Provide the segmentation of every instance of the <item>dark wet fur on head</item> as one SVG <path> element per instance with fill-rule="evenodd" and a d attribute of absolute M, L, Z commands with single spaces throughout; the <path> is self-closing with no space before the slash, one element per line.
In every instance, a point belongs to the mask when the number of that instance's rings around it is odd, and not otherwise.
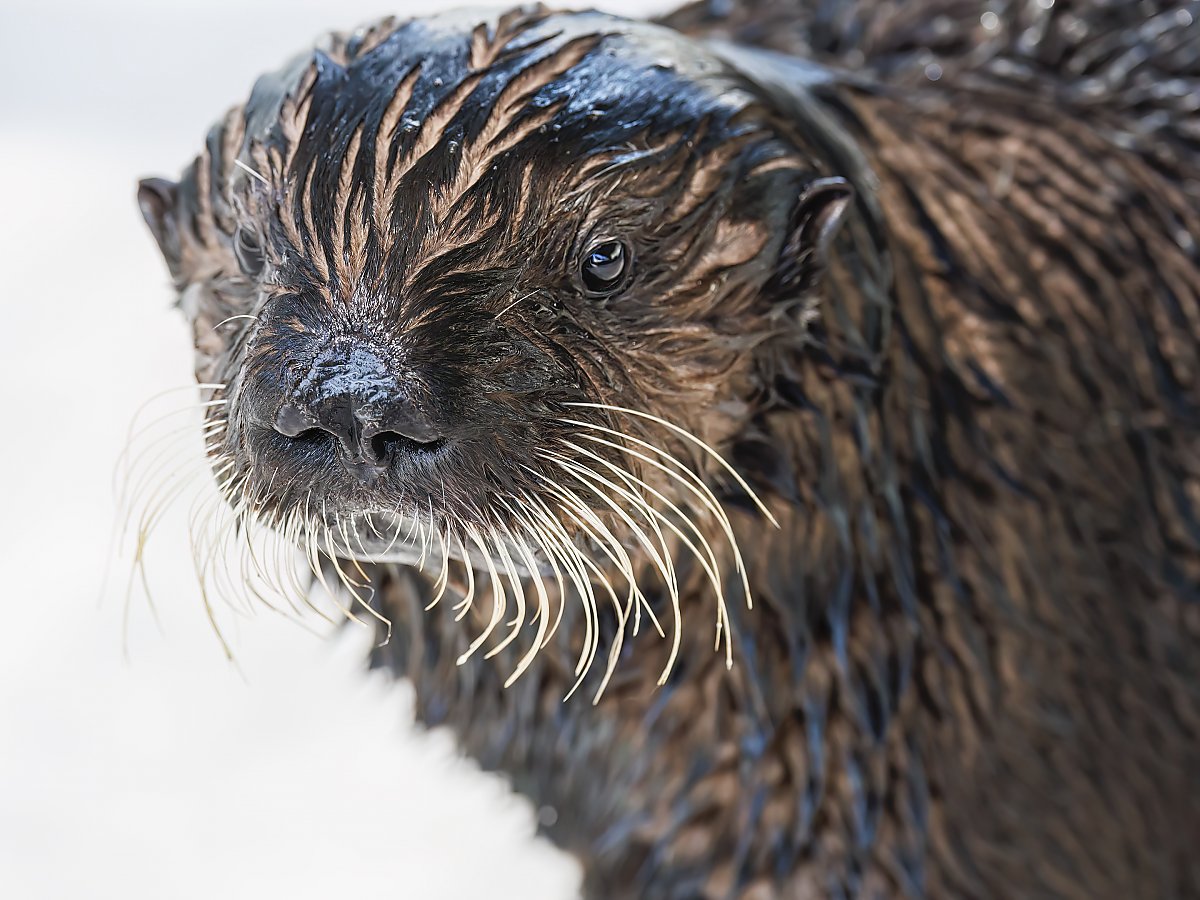
<path fill-rule="evenodd" d="M 1200 328 L 1200 142 L 1193 103 L 1200 83 L 1200 3 L 854 3 L 747 1 L 693 3 L 664 21 L 688 37 L 595 14 L 512 13 L 483 25 L 469 16 L 393 22 L 337 38 L 258 83 L 249 102 L 222 121 L 181 183 L 148 182 L 140 196 L 195 328 L 199 378 L 227 385 L 212 413 L 214 463 L 234 501 L 279 525 L 293 516 L 398 509 L 439 533 L 468 528 L 560 530 L 596 563 L 579 581 L 600 582 L 624 544 L 641 595 L 580 603 L 585 586 L 528 577 L 530 569 L 353 563 L 394 632 L 373 660 L 414 681 L 421 720 L 451 727 L 466 750 L 557 816 L 546 834 L 584 861 L 587 897 L 1195 897 L 1200 888 Z M 306 447 L 271 430 L 279 396 L 303 385 L 320 353 L 339 342 L 370 351 L 449 438 L 434 452 L 397 457 L 383 478 L 363 483 L 341 464 L 327 434 Z M 470 655 L 497 617 L 490 600 L 463 611 L 430 602 L 500 582 L 538 614 L 495 653 Z M 626 238 L 635 255 L 632 282 L 613 298 L 588 297 L 576 280 L 578 260 L 593 238 Z M 648 510 L 642 543 L 607 501 L 633 502 L 613 490 L 674 502 L 710 548 L 692 553 Z M 651 464 L 672 465 L 639 440 L 688 466 L 708 496 Z M 735 667 L 713 652 L 714 621 L 731 641 Z M 630 623 L 654 613 L 673 642 Z M 718 449 L 747 480 L 741 483 L 696 441 Z M 596 517 L 552 491 L 570 484 Z M 581 675 L 597 703 L 566 695 Z M 651 559 L 654 547 L 673 554 L 670 573 Z M 552 612 L 558 628 L 531 635 Z"/>
<path fill-rule="evenodd" d="M 509 462 L 562 435 L 559 422 L 568 402 L 617 402 L 660 413 L 658 394 L 692 393 L 705 406 L 723 398 L 720 384 L 750 367 L 749 347 L 779 336 L 779 307 L 760 288 L 776 271 L 802 187 L 816 176 L 812 162 L 773 132 L 771 116 L 729 72 L 652 67 L 652 53 L 668 53 L 673 39 L 666 33 L 630 40 L 621 21 L 598 15 L 551 17 L 536 11 L 466 31 L 453 18 L 380 25 L 260 80 L 247 105 L 213 129 L 206 152 L 183 182 L 181 208 L 197 210 L 194 219 L 164 228 L 178 281 L 195 287 L 198 330 L 239 314 L 258 317 L 221 326 L 228 342 L 199 358 L 200 379 L 227 381 L 232 404 L 225 449 L 261 478 L 288 465 L 294 448 L 270 429 L 279 395 L 300 385 L 322 346 L 343 338 L 367 344 L 401 374 L 406 388 L 450 425 L 449 478 L 401 465 L 374 498 L 364 498 L 348 483 L 321 497 L 331 505 L 391 509 L 404 489 L 418 509 L 447 498 L 437 517 L 479 516 L 488 492 L 537 488 Z M 632 285 L 610 303 L 589 300 L 575 281 L 575 263 L 591 240 L 614 236 L 628 239 L 637 253 Z M 778 289 L 780 301 L 801 304 L 810 272 L 801 264 Z M 313 485 L 284 478 L 262 502 L 292 503 Z M 248 246 L 265 267 L 261 279 L 242 276 Z M 691 385 L 678 384 L 676 359 L 693 369 Z"/>

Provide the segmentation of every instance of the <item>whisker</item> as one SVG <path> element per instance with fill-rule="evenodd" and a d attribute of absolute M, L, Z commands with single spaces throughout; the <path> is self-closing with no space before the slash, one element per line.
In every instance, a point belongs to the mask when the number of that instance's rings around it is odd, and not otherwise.
<path fill-rule="evenodd" d="M 447 589 L 449 578 L 449 564 L 450 556 L 449 549 L 450 527 L 447 522 L 444 532 L 439 536 L 442 548 L 442 555 L 438 578 L 434 585 L 435 595 L 430 603 L 426 607 L 427 612 L 438 604 Z"/>
<path fill-rule="evenodd" d="M 598 702 L 613 673 L 623 643 L 625 626 L 631 609 L 639 602 L 645 602 L 638 585 L 631 561 L 621 545 L 581 498 L 573 492 L 535 473 L 559 498 L 559 508 L 586 534 L 593 538 L 599 548 L 618 569 L 629 585 L 629 593 L 624 607 L 618 600 L 609 580 L 596 564 L 585 554 L 579 553 L 576 558 L 599 579 L 610 595 L 617 620 L 617 627 L 609 653 L 607 667 L 593 702 Z M 599 623 L 597 619 L 593 645 L 583 672 L 567 695 L 568 699 L 590 669 L 599 646 Z"/>
<path fill-rule="evenodd" d="M 264 185 L 270 187 L 270 182 L 261 174 L 240 159 L 234 158 L 234 165 L 241 169 Z"/>
<path fill-rule="evenodd" d="M 746 568 L 731 523 L 719 501 L 699 476 L 665 451 L 635 437 L 601 426 L 575 420 L 562 420 L 578 426 L 595 429 L 632 442 L 664 457 L 680 468 L 678 472 L 639 452 L 593 435 L 580 434 L 576 437 L 604 445 L 635 457 L 662 472 L 691 493 L 714 516 L 721 527 L 734 558 L 735 570 L 741 578 L 743 590 L 748 608 L 754 608 Z"/>
<path fill-rule="evenodd" d="M 257 315 L 243 314 L 236 315 L 232 315 L 215 324 L 212 328 L 214 332 L 223 325 L 236 320 L 245 319 L 251 321 L 258 321 L 259 317 Z"/>
<path fill-rule="evenodd" d="M 544 451 L 543 457 L 554 462 L 586 486 L 611 509 L 628 527 L 633 536 L 647 553 L 662 576 L 675 607 L 679 602 L 678 589 L 673 567 L 670 561 L 670 552 L 663 541 L 662 553 L 656 548 L 643 529 L 617 504 L 601 490 L 596 489 L 596 485 L 608 488 L 629 501 L 655 527 L 653 513 L 641 498 L 621 489 L 610 481 L 582 466 L 576 464 L 561 455 Z M 652 614 L 649 604 L 643 596 L 642 601 Z M 657 535 L 662 539 L 660 530 Z"/>
<path fill-rule="evenodd" d="M 577 677 L 586 672 L 588 651 L 595 641 L 596 624 L 598 608 L 591 582 L 586 569 L 578 559 L 582 555 L 558 520 L 540 498 L 526 494 L 525 498 L 531 513 L 542 525 L 551 540 L 545 545 L 552 553 L 558 556 L 583 604 L 585 621 L 585 634 L 580 656 L 574 671 Z M 566 605 L 566 594 L 562 592 L 557 620 L 550 634 L 557 630 Z"/>
<path fill-rule="evenodd" d="M 726 656 L 727 666 L 732 666 L 732 651 L 729 630 L 728 612 L 725 602 L 722 582 L 719 575 L 719 565 L 710 543 L 692 520 L 664 495 L 640 479 L 599 456 L 564 440 L 564 444 L 594 459 L 608 468 L 632 486 L 637 484 L 652 494 L 683 522 L 697 538 L 707 560 L 701 558 L 700 551 L 676 526 L 673 521 L 648 505 L 645 508 L 668 527 L 699 560 L 709 578 L 716 596 L 718 607 L 718 643 L 722 627 L 726 634 Z M 660 685 L 665 683 L 675 658 L 674 652 L 658 681 Z M 676 624 L 677 630 L 680 623 L 677 615 Z"/>
<path fill-rule="evenodd" d="M 550 601 L 544 580 L 538 576 L 531 579 L 538 599 L 538 628 L 529 650 L 519 660 L 514 670 L 504 684 L 506 688 L 512 685 L 528 668 L 532 663 L 540 649 L 544 648 L 550 619 Z M 536 572 L 537 566 L 534 556 L 527 545 L 521 543 L 518 549 L 530 570 Z M 552 563 L 560 593 L 560 607 L 562 594 L 562 579 L 556 563 Z M 528 528 L 528 523 L 522 518 L 517 519 Z"/>
<path fill-rule="evenodd" d="M 504 541 L 499 534 L 493 532 L 494 544 L 504 566 L 517 608 L 516 614 L 509 633 L 503 640 L 484 655 L 484 659 L 490 659 L 504 649 L 517 637 L 520 627 L 525 622 L 526 609 L 525 590 Z"/>
<path fill-rule="evenodd" d="M 535 290 L 515 300 L 499 312 L 498 312 L 494 318 L 498 321 L 508 312 L 524 301 L 536 295 L 539 291 Z"/>
<path fill-rule="evenodd" d="M 654 422 L 666 428 L 703 451 L 732 477 L 760 511 L 777 529 L 781 526 L 775 517 L 731 464 L 708 444 L 681 427 L 650 413 L 633 409 L 605 404 L 581 402 L 569 402 L 566 406 L 600 409 L 633 416 Z"/>
<path fill-rule="evenodd" d="M 493 610 L 492 617 L 483 631 L 472 641 L 467 650 L 459 656 L 457 662 L 460 666 L 469 659 L 488 638 L 503 617 L 504 611 L 507 605 L 507 597 L 502 583 L 497 574 L 491 553 L 477 530 L 473 527 L 468 530 L 468 535 L 478 548 L 482 556 L 491 582 L 493 597 Z"/>
<path fill-rule="evenodd" d="M 597 544 L 614 564 L 628 582 L 630 591 L 628 600 L 631 607 L 638 601 L 645 602 L 641 594 L 631 560 L 620 542 L 590 508 L 586 502 L 557 482 L 552 481 L 541 474 L 528 469 L 541 481 L 563 502 L 567 504 L 565 509 L 573 509 L 587 521 L 586 525 L 574 516 L 572 517 L 588 535 L 594 538 Z"/>
<path fill-rule="evenodd" d="M 460 557 L 464 563 L 466 576 L 468 581 L 467 590 L 461 601 L 454 607 L 458 612 L 454 621 L 459 621 L 468 614 L 472 606 L 476 588 L 474 570 L 470 560 L 468 552 L 460 535 L 456 532 L 455 537 L 460 553 Z"/>

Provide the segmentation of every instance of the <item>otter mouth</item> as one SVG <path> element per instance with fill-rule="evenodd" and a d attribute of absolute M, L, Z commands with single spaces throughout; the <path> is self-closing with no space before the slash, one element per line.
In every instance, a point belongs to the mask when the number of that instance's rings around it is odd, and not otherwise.
<path fill-rule="evenodd" d="M 439 571 L 453 562 L 468 566 L 477 572 L 512 570 L 521 578 L 554 576 L 554 566 L 545 551 L 528 540 L 494 533 L 490 542 L 457 540 L 449 528 L 438 528 L 429 517 L 409 516 L 386 510 L 373 510 L 331 517 L 323 521 L 323 529 L 329 534 L 330 552 L 338 558 L 369 564 L 389 563 Z M 488 548 L 488 553 L 481 549 L 480 544 Z"/>
<path fill-rule="evenodd" d="M 706 584 L 716 603 L 718 647 L 723 643 L 727 665 L 733 665 L 726 592 L 737 583 L 739 600 L 751 604 L 749 584 L 731 521 L 701 464 L 712 464 L 773 524 L 774 517 L 727 460 L 681 425 L 633 408 L 586 402 L 565 403 L 550 429 L 517 456 L 485 455 L 492 483 L 463 476 L 474 464 L 459 445 L 438 449 L 444 458 L 407 482 L 393 471 L 366 487 L 329 467 L 350 468 L 355 462 L 336 457 L 327 434 L 319 437 L 322 454 L 304 456 L 305 431 L 297 431 L 287 469 L 262 466 L 232 404 L 219 384 L 207 406 L 207 465 L 216 478 L 221 504 L 209 504 L 192 532 L 197 571 L 206 594 L 243 593 L 246 607 L 255 599 L 281 595 L 297 611 L 314 587 L 322 586 L 350 618 L 374 617 L 391 629 L 374 601 L 372 565 L 401 565 L 422 572 L 432 585 L 434 606 L 448 595 L 459 619 L 475 606 L 484 621 L 459 662 L 490 644 L 489 655 L 524 636 L 529 648 L 519 657 L 507 683 L 521 676 L 554 633 L 568 603 L 582 605 L 585 630 L 573 691 L 583 683 L 605 641 L 611 641 L 596 700 L 612 676 L 627 630 L 636 635 L 644 618 L 671 646 L 659 681 L 664 684 L 679 651 L 684 597 Z M 312 575 L 306 586 L 300 571 L 284 576 L 272 564 L 297 550 Z M 298 491 L 287 488 L 288 478 L 303 482 Z M 616 632 L 600 623 L 611 616 Z"/>

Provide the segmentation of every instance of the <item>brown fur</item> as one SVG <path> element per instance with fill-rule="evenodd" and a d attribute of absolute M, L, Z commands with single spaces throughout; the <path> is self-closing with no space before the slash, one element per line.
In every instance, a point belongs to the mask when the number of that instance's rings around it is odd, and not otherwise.
<path fill-rule="evenodd" d="M 518 308 L 510 328 L 569 354 L 585 396 L 659 413 L 724 451 L 765 499 L 780 527 L 773 529 L 718 467 L 694 453 L 695 467 L 726 499 L 753 591 L 749 610 L 715 521 L 701 522 L 723 566 L 734 667 L 713 651 L 713 596 L 700 565 L 679 560 L 681 649 L 663 687 L 656 687 L 671 649 L 645 626 L 621 646 L 611 680 L 594 706 L 570 692 L 589 628 L 579 603 L 556 602 L 563 621 L 514 686 L 503 684 L 527 663 L 529 634 L 489 656 L 459 660 L 494 616 L 487 602 L 459 622 L 447 604 L 428 610 L 439 576 L 387 564 L 364 568 L 395 631 L 373 660 L 414 681 L 421 720 L 451 727 L 466 751 L 559 815 L 546 834 L 584 861 L 587 897 L 1184 898 L 1200 894 L 1200 209 L 1198 136 L 1182 91 L 1148 90 L 1171 80 L 1199 86 L 1197 29 L 1181 4 L 1153 3 L 1159 20 L 1087 2 L 1065 13 L 1002 4 L 990 29 L 976 3 L 830 4 L 755 0 L 691 5 L 665 22 L 697 38 L 723 35 L 859 70 L 814 88 L 815 107 L 759 99 L 747 106 L 748 140 L 812 139 L 799 115 L 819 116 L 828 141 L 813 158 L 777 156 L 754 174 L 814 168 L 853 179 L 860 201 L 826 260 L 810 259 L 811 246 L 724 205 L 669 231 L 718 192 L 741 148 L 715 146 L 685 179 L 674 133 L 646 145 L 655 162 L 628 178 L 573 162 L 556 188 L 588 194 L 584 221 L 606 209 L 595 197 L 638 195 L 668 238 L 660 303 L 632 324 L 613 309 L 579 311 L 572 330 Z M 380 227 L 343 165 L 324 206 L 308 185 L 282 217 L 296 247 L 316 241 L 312 276 L 330 308 L 360 296 Z M 468 233 L 547 214 L 544 168 L 524 170 L 520 205 L 504 217 L 459 205 L 508 133 L 497 124 L 429 198 L 438 224 L 407 252 L 403 297 Z M 764 306 L 818 269 L 761 271 L 782 247 L 825 272 L 819 289 Z M 531 80 L 542 85 L 573 67 L 593 46 L 567 42 Z M 627 628 L 618 607 L 600 614 L 599 659 Z M 552 583 L 524 580 L 524 602 L 561 601 Z M 486 32 L 473 31 L 471 53 L 484 67 L 498 58 Z M 287 185 L 288 160 L 259 156 L 268 182 Z M 373 169 L 376 184 L 399 178 L 416 154 Z M 190 236 L 222 251 L 232 227 Z M 590 417 L 650 439 L 646 423 Z M 647 466 L 637 468 L 653 488 L 679 492 Z M 427 134 L 435 145 L 454 110 L 452 102 Z M 412 328 L 438 322 L 434 308 L 413 312 Z M 656 578 L 647 555 L 631 544 L 649 584 Z M 391 26 L 370 32 L 362 47 L 380 46 Z M 268 334 L 255 347 L 268 356 L 279 343 Z M 304 103 L 281 108 L 303 120 Z"/>

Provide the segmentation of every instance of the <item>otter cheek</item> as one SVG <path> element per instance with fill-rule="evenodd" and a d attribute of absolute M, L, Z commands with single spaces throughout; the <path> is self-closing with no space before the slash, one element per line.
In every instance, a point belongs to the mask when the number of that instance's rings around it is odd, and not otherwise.
<path fill-rule="evenodd" d="M 196 356 L 194 365 L 197 378 L 204 382 L 211 382 L 215 378 L 217 361 L 225 349 L 225 342 L 217 326 L 219 322 L 206 307 L 203 301 L 208 292 L 198 285 L 192 285 L 181 295 L 181 307 L 192 325 L 194 347 Z"/>
<path fill-rule="evenodd" d="M 750 262 L 761 253 L 769 238 L 767 230 L 760 225 L 750 222 L 736 222 L 720 221 L 710 247 L 698 261 L 697 265 L 701 272 L 717 272 Z"/>
<path fill-rule="evenodd" d="M 214 323 L 209 322 L 206 316 L 193 322 L 193 334 L 195 349 L 200 357 L 210 360 L 214 359 L 223 349 L 223 342 L 214 328 Z"/>

